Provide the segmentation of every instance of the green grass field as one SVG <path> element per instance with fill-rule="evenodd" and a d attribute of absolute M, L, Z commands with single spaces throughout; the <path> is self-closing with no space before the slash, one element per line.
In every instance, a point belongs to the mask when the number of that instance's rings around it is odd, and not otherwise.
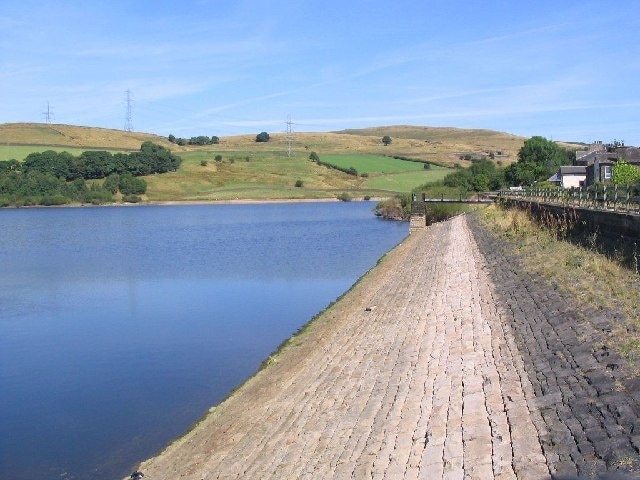
<path fill-rule="evenodd" d="M 75 156 L 79 155 L 85 151 L 93 149 L 69 147 L 32 146 L 20 146 L 0 145 L 0 161 L 9 160 L 14 159 L 20 161 L 24 160 L 30 153 L 39 152 L 43 152 L 49 150 L 60 152 L 66 151 Z M 122 152 L 125 150 L 109 150 L 114 153 L 118 151 Z"/>
<path fill-rule="evenodd" d="M 366 174 L 367 176 L 362 187 L 372 190 L 396 193 L 401 192 L 409 192 L 414 188 L 425 183 L 441 180 L 449 173 L 451 169 L 431 164 L 429 169 L 424 168 L 425 163 L 402 160 L 391 157 L 376 155 L 348 154 L 344 155 L 321 155 L 320 161 L 343 168 L 355 168 L 359 174 Z"/>
<path fill-rule="evenodd" d="M 374 195 L 381 192 L 368 192 L 363 178 L 354 177 L 332 169 L 315 164 L 302 155 L 290 157 L 271 151 L 201 151 L 181 153 L 183 162 L 177 172 L 145 177 L 148 183 L 147 196 L 149 200 L 221 200 L 244 199 L 285 199 L 334 197 L 345 191 L 351 192 L 355 196 Z M 295 187 L 296 180 L 302 181 L 302 187 Z M 223 161 L 215 161 L 216 155 L 220 155 Z"/>
<path fill-rule="evenodd" d="M 352 166 L 368 177 L 354 176 L 311 162 L 305 152 L 289 158 L 283 152 L 272 149 L 257 148 L 250 150 L 233 150 L 203 149 L 178 153 L 183 161 L 177 172 L 145 177 L 148 186 L 146 198 L 153 201 L 257 199 L 286 199 L 335 197 L 346 191 L 355 197 L 373 197 L 408 192 L 419 185 L 441 179 L 452 170 L 434 165 L 426 171 L 422 163 L 405 161 L 383 156 L 354 154 L 336 155 L 324 155 L 320 160 L 348 167 Z M 18 159 L 23 160 L 29 153 L 49 150 L 66 151 L 76 156 L 89 149 L 69 147 L 25 146 L 14 146 L 0 145 L 0 160 Z M 214 161 L 217 155 L 222 156 L 222 161 Z M 303 187 L 294 186 L 299 179 Z"/>
<path fill-rule="evenodd" d="M 320 161 L 344 168 L 354 167 L 360 173 L 365 173 L 369 174 L 374 173 L 398 173 L 418 171 L 424 170 L 424 164 L 419 162 L 414 162 L 397 159 L 390 157 L 375 155 L 320 155 Z"/>
<path fill-rule="evenodd" d="M 416 187 L 425 183 L 438 181 L 442 179 L 453 170 L 441 167 L 439 168 L 433 168 L 429 170 L 423 170 L 412 172 L 378 175 L 370 175 L 366 182 L 366 186 L 371 189 L 393 192 L 410 192 Z"/>

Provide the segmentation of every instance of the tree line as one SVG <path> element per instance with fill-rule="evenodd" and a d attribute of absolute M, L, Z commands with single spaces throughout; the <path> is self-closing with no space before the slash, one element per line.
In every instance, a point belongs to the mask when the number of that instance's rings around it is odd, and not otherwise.
<path fill-rule="evenodd" d="M 308 159 L 317 164 L 328 168 L 337 170 L 352 176 L 359 176 L 358 170 L 351 166 L 349 167 L 344 167 L 340 166 L 330 163 L 322 161 L 319 156 L 316 152 L 311 152 Z"/>
<path fill-rule="evenodd" d="M 559 170 L 560 166 L 572 164 L 575 157 L 575 150 L 567 150 L 552 141 L 540 136 L 535 136 L 525 141 L 518 153 L 518 158 L 516 162 L 504 168 L 497 165 L 491 160 L 486 158 L 473 159 L 470 167 L 461 169 L 446 176 L 442 181 L 445 186 L 458 188 L 475 192 L 497 190 L 510 186 L 527 186 L 541 181 L 545 181 Z"/>
<path fill-rule="evenodd" d="M 123 201 L 139 201 L 138 195 L 146 192 L 146 182 L 139 176 L 176 171 L 181 162 L 180 158 L 172 154 L 167 148 L 145 141 L 138 152 L 113 154 L 106 151 L 86 151 L 76 157 L 66 152 L 47 151 L 29 154 L 22 163 L 15 160 L 0 161 L 0 206 L 17 205 L 54 205 L 74 202 L 87 203 L 102 203 L 114 200 L 112 196 L 118 192 L 123 193 Z M 93 182 L 89 185 L 86 180 L 104 179 L 103 183 Z"/>
<path fill-rule="evenodd" d="M 176 137 L 171 134 L 167 137 L 169 141 L 180 146 L 193 145 L 208 145 L 219 144 L 219 137 L 215 135 L 210 137 L 206 136 L 198 136 L 190 137 L 189 139 Z"/>

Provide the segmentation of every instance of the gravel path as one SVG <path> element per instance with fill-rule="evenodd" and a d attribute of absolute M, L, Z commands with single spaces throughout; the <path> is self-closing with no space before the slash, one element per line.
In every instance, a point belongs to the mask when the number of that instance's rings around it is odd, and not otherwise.
<path fill-rule="evenodd" d="M 610 356 L 604 361 L 593 353 L 591 338 L 585 348 L 570 320 L 571 312 L 557 294 L 522 275 L 494 239 L 466 217 L 459 217 L 411 235 L 339 302 L 321 316 L 273 362 L 215 409 L 192 431 L 140 467 L 146 479 L 298 479 L 399 478 L 418 479 L 544 479 L 554 475 L 589 475 L 613 469 L 632 470 L 639 462 L 633 429 L 638 420 L 633 396 L 622 388 Z"/>

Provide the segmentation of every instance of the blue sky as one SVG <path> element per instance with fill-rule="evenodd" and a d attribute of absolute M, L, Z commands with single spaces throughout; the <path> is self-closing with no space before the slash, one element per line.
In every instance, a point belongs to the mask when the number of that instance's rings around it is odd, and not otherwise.
<path fill-rule="evenodd" d="M 541 135 L 556 140 L 588 141 L 622 139 L 629 145 L 640 145 L 640 4 L 635 0 L 604 1 L 398 0 L 391 2 L 374 1 L 216 0 L 149 1 L 145 0 L 37 1 L 0 0 L 0 122 L 42 122 L 49 101 L 54 122 L 123 129 L 126 115 L 125 91 L 129 88 L 134 102 L 132 119 L 134 130 L 175 136 L 218 135 L 283 131 L 289 115 L 296 131 L 324 131 L 398 124 L 495 129 L 525 136 Z"/>

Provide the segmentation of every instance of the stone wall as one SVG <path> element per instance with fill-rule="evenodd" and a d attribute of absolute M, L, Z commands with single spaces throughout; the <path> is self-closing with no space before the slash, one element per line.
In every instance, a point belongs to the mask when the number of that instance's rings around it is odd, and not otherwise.
<path fill-rule="evenodd" d="M 534 218 L 548 226 L 562 229 L 567 239 L 575 243 L 594 248 L 605 253 L 614 255 L 625 263 L 637 267 L 640 254 L 640 215 L 630 213 L 577 207 L 514 199 L 502 199 L 503 204 L 520 208 L 528 211 Z"/>

